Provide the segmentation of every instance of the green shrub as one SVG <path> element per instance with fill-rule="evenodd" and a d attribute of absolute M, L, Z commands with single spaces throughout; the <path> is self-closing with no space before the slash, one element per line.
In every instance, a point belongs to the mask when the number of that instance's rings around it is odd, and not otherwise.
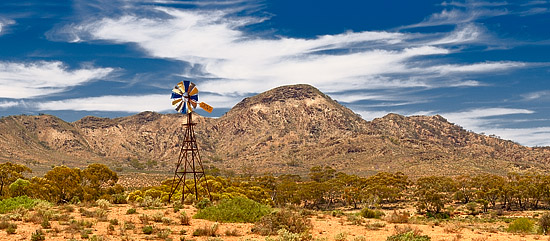
<path fill-rule="evenodd" d="M 413 231 L 408 231 L 410 232 L 401 233 L 390 236 L 385 240 L 389 241 L 429 241 L 432 239 L 427 235 L 421 235 Z"/>
<path fill-rule="evenodd" d="M 259 221 L 261 217 L 271 212 L 271 208 L 265 205 L 261 204 L 249 199 L 241 197 L 234 197 L 236 198 L 222 200 L 218 205 L 214 206 L 207 207 L 198 211 L 194 218 L 205 219 L 213 221 L 230 222 L 250 223 Z"/>
<path fill-rule="evenodd" d="M 153 228 L 152 226 L 144 226 L 142 229 L 143 233 L 146 234 L 152 234 L 154 229 Z"/>
<path fill-rule="evenodd" d="M 127 196 L 123 194 L 115 194 L 111 196 L 111 203 L 116 204 L 126 204 L 128 201 L 128 196 Z"/>
<path fill-rule="evenodd" d="M 378 210 L 372 210 L 368 208 L 363 208 L 360 212 L 360 216 L 370 219 L 374 218 L 378 219 L 383 216 L 384 216 L 384 213 Z"/>
<path fill-rule="evenodd" d="M 17 225 L 15 224 L 9 224 L 6 230 L 7 233 L 10 234 L 14 234 L 16 233 Z"/>
<path fill-rule="evenodd" d="M 20 207 L 28 209 L 32 208 L 41 200 L 37 199 L 32 199 L 27 196 L 19 196 L 17 197 L 5 199 L 0 201 L 0 214 L 4 214 L 5 213 L 10 212 Z"/>
<path fill-rule="evenodd" d="M 31 241 L 41 241 L 45 240 L 45 236 L 41 229 L 39 229 L 37 230 L 31 234 Z"/>
<path fill-rule="evenodd" d="M 305 216 L 295 212 L 285 209 L 283 209 L 277 212 L 274 212 L 261 218 L 261 220 L 255 223 L 252 229 L 252 232 L 257 233 L 261 235 L 271 235 L 277 233 L 279 230 L 284 229 L 292 233 L 307 233 L 312 227 L 311 221 Z"/>
<path fill-rule="evenodd" d="M 137 212 L 135 208 L 131 208 L 127 210 L 126 214 L 135 214 Z"/>
<path fill-rule="evenodd" d="M 212 204 L 210 200 L 206 198 L 205 198 L 201 200 L 194 206 L 198 209 L 203 209 L 207 207 L 212 206 Z"/>
<path fill-rule="evenodd" d="M 507 230 L 508 232 L 519 233 L 528 233 L 532 231 L 534 224 L 533 226 L 533 221 L 527 218 L 519 218 L 510 223 L 508 228 Z"/>
<path fill-rule="evenodd" d="M 539 228 L 541 233 L 545 235 L 550 233 L 550 212 L 545 212 L 541 217 L 538 222 Z"/>

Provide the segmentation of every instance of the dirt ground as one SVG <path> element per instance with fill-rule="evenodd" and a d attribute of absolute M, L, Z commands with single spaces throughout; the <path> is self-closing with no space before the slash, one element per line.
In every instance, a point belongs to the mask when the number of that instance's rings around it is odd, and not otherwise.
<path fill-rule="evenodd" d="M 17 228 L 14 234 L 8 234 L 6 229 L 0 230 L 0 240 L 31 240 L 31 234 L 38 229 L 42 229 L 46 240 L 86 240 L 194 240 L 198 241 L 207 240 L 226 240 L 230 241 L 249 240 L 264 241 L 266 237 L 251 233 L 252 224 L 244 223 L 218 223 L 217 238 L 191 235 L 196 229 L 212 227 L 216 222 L 191 218 L 190 225 L 180 225 L 180 212 L 185 211 L 190 217 L 196 213 L 196 209 L 191 206 L 186 206 L 177 213 L 170 207 L 166 207 L 154 209 L 146 209 L 128 204 L 110 205 L 101 218 L 90 217 L 99 207 L 89 207 L 71 206 L 74 208 L 62 207 L 52 207 L 53 212 L 59 215 L 64 215 L 63 220 L 49 221 L 51 227 L 45 228 L 39 219 L 32 219 L 35 211 L 31 211 L 21 216 L 21 220 L 9 222 L 17 224 Z M 412 218 L 409 224 L 391 224 L 381 219 L 363 219 L 359 222 L 355 222 L 344 215 L 334 215 L 326 212 L 314 212 L 310 219 L 313 225 L 311 232 L 314 240 L 329 240 L 344 241 L 365 240 L 382 241 L 396 232 L 396 228 L 410 228 L 420 230 L 422 234 L 430 236 L 432 241 L 449 240 L 498 241 L 513 240 L 550 240 L 549 236 L 514 234 L 502 231 L 508 225 L 503 222 L 486 223 L 449 221 L 443 222 L 418 221 Z M 147 225 L 154 227 L 153 234 L 144 234 L 143 229 Z M 87 227 L 71 224 L 71 220 L 76 220 L 77 222 L 88 221 Z M 135 207 L 136 213 L 127 215 L 127 210 Z M 149 217 L 148 225 L 143 222 L 144 214 Z M 89 213 L 83 215 L 81 208 Z"/>

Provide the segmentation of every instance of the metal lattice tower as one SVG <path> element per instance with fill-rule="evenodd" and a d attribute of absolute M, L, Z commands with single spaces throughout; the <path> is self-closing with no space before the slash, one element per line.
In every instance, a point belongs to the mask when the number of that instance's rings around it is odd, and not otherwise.
<path fill-rule="evenodd" d="M 195 123 L 192 122 L 192 115 L 193 111 L 198 105 L 207 112 L 212 112 L 212 107 L 203 102 L 198 103 L 198 90 L 193 82 L 183 81 L 176 85 L 172 91 L 172 105 L 176 107 L 176 111 L 187 114 L 187 122 L 184 122 L 182 128 L 184 132 L 177 164 L 168 200 L 169 202 L 181 183 L 182 187 L 182 204 L 185 199 L 186 195 L 193 192 L 197 201 L 199 198 L 199 190 L 198 186 L 199 182 L 204 181 L 205 185 L 206 193 L 210 199 L 212 199 L 200 156 L 198 147 L 195 136 L 194 129 Z M 188 185 L 187 181 L 188 177 L 193 179 L 193 186 Z"/>

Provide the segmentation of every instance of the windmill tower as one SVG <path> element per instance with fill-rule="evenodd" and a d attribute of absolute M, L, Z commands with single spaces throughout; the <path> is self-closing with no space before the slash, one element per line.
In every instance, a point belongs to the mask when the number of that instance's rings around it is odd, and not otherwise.
<path fill-rule="evenodd" d="M 192 114 L 198 105 L 207 112 L 211 113 L 213 108 L 205 103 L 198 101 L 198 90 L 195 84 L 189 81 L 182 81 L 177 84 L 172 91 L 172 104 L 178 112 L 187 115 L 187 121 L 182 124 L 182 128 L 184 133 L 183 138 L 181 141 L 180 150 L 172 185 L 168 200 L 169 202 L 181 183 L 182 187 L 182 203 L 185 199 L 186 194 L 193 193 L 198 201 L 199 194 L 199 190 L 197 186 L 201 179 L 205 182 L 206 192 L 211 200 L 209 187 L 206 178 L 194 132 L 194 126 L 197 124 L 192 122 Z M 188 185 L 186 181 L 188 177 L 193 179 L 193 186 Z"/>

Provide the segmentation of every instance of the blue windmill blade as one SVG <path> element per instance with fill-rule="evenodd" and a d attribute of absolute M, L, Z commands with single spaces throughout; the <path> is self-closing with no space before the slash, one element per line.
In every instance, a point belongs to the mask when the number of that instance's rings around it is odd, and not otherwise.
<path fill-rule="evenodd" d="M 192 82 L 188 81 L 183 81 L 184 85 L 184 92 L 187 92 L 188 94 L 190 83 Z"/>
<path fill-rule="evenodd" d="M 181 99 L 182 97 L 182 95 L 176 93 L 172 93 L 171 98 L 172 99 Z"/>

